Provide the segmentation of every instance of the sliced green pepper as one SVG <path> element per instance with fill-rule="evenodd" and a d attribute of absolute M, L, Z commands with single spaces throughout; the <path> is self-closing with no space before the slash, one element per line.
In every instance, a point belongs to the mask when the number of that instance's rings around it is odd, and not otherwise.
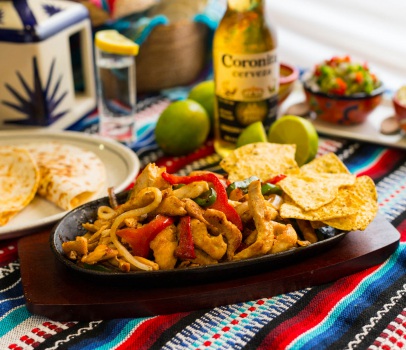
<path fill-rule="evenodd" d="M 253 176 L 246 179 L 238 181 L 236 181 L 229 185 L 226 190 L 227 191 L 227 195 L 230 196 L 230 193 L 234 190 L 238 188 L 242 190 L 245 193 L 247 193 L 249 184 L 254 181 L 259 180 L 259 178 L 255 176 Z"/>
<path fill-rule="evenodd" d="M 199 206 L 203 207 L 207 207 L 211 205 L 215 202 L 217 198 L 217 194 L 213 187 L 211 188 L 198 197 L 193 199 Z"/>
<path fill-rule="evenodd" d="M 174 191 L 175 190 L 180 188 L 186 185 L 184 184 L 177 184 L 173 186 Z"/>
<path fill-rule="evenodd" d="M 262 195 L 266 195 L 275 194 L 282 195 L 282 190 L 279 186 L 269 183 L 265 183 L 261 185 L 261 191 Z"/>
<path fill-rule="evenodd" d="M 112 272 L 112 269 L 110 269 L 101 265 L 93 265 L 85 263 L 83 264 L 83 268 L 90 270 L 105 272 Z"/>

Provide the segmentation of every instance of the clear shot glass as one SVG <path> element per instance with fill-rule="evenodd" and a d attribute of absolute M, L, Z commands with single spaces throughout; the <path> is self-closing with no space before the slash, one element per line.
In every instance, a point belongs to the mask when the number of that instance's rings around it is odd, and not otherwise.
<path fill-rule="evenodd" d="M 129 145 L 136 141 L 136 123 L 135 119 L 136 109 L 136 56 L 138 53 L 138 45 L 134 43 L 114 30 L 105 30 L 96 33 L 95 42 L 95 47 L 97 78 L 97 101 L 99 116 L 99 131 L 100 135 L 117 140 L 122 143 Z"/>

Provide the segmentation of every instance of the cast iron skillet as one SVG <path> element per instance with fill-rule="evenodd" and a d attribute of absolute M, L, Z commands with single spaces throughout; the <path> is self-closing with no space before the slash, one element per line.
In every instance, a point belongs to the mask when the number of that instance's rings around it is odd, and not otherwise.
<path fill-rule="evenodd" d="M 87 203 L 66 214 L 53 228 L 50 237 L 51 248 L 57 259 L 61 263 L 68 269 L 88 279 L 104 282 L 132 284 L 130 283 L 146 283 L 155 285 L 172 283 L 180 284 L 198 282 L 198 283 L 229 279 L 247 274 L 256 274 L 286 265 L 296 263 L 307 256 L 316 255 L 319 251 L 324 251 L 338 243 L 349 232 L 338 232 L 333 236 L 305 247 L 301 247 L 279 253 L 232 262 L 225 262 L 213 265 L 170 270 L 121 272 L 115 271 L 102 271 L 87 269 L 79 266 L 65 256 L 62 249 L 62 243 L 67 241 L 74 240 L 76 236 L 85 234 L 82 223 L 94 221 L 97 215 L 97 208 L 102 205 L 109 205 L 108 196 L 100 199 Z M 126 200 L 128 193 L 124 192 L 116 196 L 120 204 Z"/>

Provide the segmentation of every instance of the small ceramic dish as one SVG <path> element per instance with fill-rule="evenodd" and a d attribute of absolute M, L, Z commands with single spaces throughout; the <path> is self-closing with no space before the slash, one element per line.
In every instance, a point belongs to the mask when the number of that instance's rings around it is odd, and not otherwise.
<path fill-rule="evenodd" d="M 406 100 L 406 86 L 399 88 L 395 94 L 392 99 L 393 106 L 395 111 L 395 117 L 398 122 L 400 127 L 405 134 L 406 132 L 406 102 L 403 100 Z"/>
<path fill-rule="evenodd" d="M 297 68 L 292 65 L 287 64 L 285 63 L 281 63 L 280 66 L 280 79 L 278 95 L 278 103 L 281 104 L 290 94 L 293 90 L 294 86 L 294 84 L 297 80 L 299 76 L 299 72 Z"/>
<path fill-rule="evenodd" d="M 331 123 L 343 125 L 353 125 L 365 122 L 369 114 L 381 103 L 384 90 L 383 84 L 369 94 L 363 93 L 359 93 L 348 96 L 334 95 L 312 90 L 304 80 L 303 84 L 306 100 L 310 110 L 315 113 L 318 118 Z"/>

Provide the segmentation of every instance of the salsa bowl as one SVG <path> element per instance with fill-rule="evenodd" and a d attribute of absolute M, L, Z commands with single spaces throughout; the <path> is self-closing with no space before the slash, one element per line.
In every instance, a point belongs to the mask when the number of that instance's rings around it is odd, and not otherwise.
<path fill-rule="evenodd" d="M 315 113 L 318 118 L 330 123 L 342 125 L 355 125 L 365 122 L 370 113 L 381 103 L 384 91 L 383 84 L 369 94 L 365 93 L 358 93 L 350 96 L 342 95 L 333 95 L 318 91 L 314 91 L 305 81 L 303 84 L 307 104 L 311 112 Z"/>
<path fill-rule="evenodd" d="M 383 84 L 374 73 L 371 72 L 367 63 L 354 62 L 349 55 L 345 56 L 334 56 L 315 65 L 314 69 L 306 73 L 303 80 L 304 89 L 307 103 L 310 111 L 316 114 L 318 118 L 330 123 L 344 125 L 355 125 L 365 122 L 369 114 L 380 104 L 384 90 Z"/>

